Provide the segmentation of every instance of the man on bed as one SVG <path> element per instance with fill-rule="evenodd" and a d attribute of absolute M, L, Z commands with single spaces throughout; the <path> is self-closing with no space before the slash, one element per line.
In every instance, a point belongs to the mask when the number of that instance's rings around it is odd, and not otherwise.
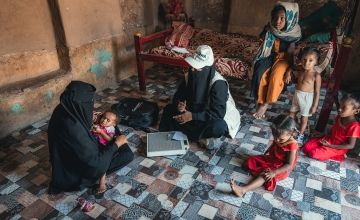
<path fill-rule="evenodd" d="M 173 102 L 165 107 L 159 126 L 159 131 L 181 131 L 187 135 L 190 140 L 197 141 L 209 149 L 213 149 L 220 146 L 219 138 L 222 136 L 229 136 L 234 138 L 240 126 L 240 116 L 239 112 L 236 108 L 235 103 L 230 93 L 227 81 L 215 70 L 214 63 L 214 58 L 212 48 L 206 45 L 200 45 L 197 49 L 194 55 L 186 58 L 185 60 L 190 66 L 188 74 L 177 90 L 173 98 Z"/>

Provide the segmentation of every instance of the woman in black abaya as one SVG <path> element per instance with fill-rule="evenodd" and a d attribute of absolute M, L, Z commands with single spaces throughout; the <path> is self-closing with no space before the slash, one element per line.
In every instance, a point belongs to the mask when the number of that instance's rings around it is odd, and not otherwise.
<path fill-rule="evenodd" d="M 74 191 L 83 189 L 87 187 L 93 186 L 102 175 L 108 174 L 121 168 L 131 162 L 134 156 L 127 143 L 126 137 L 123 135 L 118 136 L 114 141 L 109 143 L 106 147 L 100 146 L 98 141 L 93 137 L 90 131 L 92 124 L 92 118 L 94 101 L 95 87 L 90 84 L 79 81 L 72 81 L 66 88 L 60 98 L 60 103 L 55 109 L 50 120 L 48 130 L 48 142 L 49 146 L 50 160 L 52 167 L 52 177 L 48 192 L 52 194 L 64 191 Z"/>

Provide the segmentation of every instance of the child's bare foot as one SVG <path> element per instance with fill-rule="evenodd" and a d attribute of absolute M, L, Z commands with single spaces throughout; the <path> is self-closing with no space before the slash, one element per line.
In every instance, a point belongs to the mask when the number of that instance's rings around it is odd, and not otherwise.
<path fill-rule="evenodd" d="M 246 192 L 243 187 L 237 185 L 234 180 L 231 180 L 231 184 L 230 184 L 233 191 L 235 195 L 239 197 L 243 197 Z"/>
<path fill-rule="evenodd" d="M 252 115 L 257 119 L 261 119 L 265 117 L 266 109 L 267 111 L 268 105 L 266 104 L 260 104 L 257 109 L 257 111 Z"/>

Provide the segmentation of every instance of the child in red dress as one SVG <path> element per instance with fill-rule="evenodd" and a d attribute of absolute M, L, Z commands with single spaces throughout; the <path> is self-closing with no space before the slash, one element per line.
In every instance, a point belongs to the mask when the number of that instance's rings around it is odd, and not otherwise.
<path fill-rule="evenodd" d="M 322 137 L 310 139 L 304 146 L 303 151 L 306 154 L 310 157 L 319 160 L 326 160 L 331 159 L 340 161 L 344 160 L 345 156 L 349 149 L 354 148 L 357 138 L 360 138 L 360 123 L 356 120 L 355 115 L 359 113 L 360 109 L 360 103 L 358 98 L 351 94 L 347 94 L 340 102 L 340 106 L 339 113 L 335 120 L 336 120 L 334 125 L 331 130 L 331 134 Z"/>
<path fill-rule="evenodd" d="M 287 178 L 289 174 L 296 164 L 297 158 L 298 145 L 296 141 L 293 137 L 294 130 L 296 126 L 294 119 L 289 116 L 284 115 L 280 115 L 273 120 L 272 131 L 275 140 L 264 155 L 252 156 L 247 160 L 247 165 L 251 173 L 255 178 L 247 184 L 239 187 L 232 179 L 231 186 L 233 191 L 237 196 L 242 197 L 246 192 L 251 191 L 263 185 L 266 190 L 273 191 L 277 181 Z"/>

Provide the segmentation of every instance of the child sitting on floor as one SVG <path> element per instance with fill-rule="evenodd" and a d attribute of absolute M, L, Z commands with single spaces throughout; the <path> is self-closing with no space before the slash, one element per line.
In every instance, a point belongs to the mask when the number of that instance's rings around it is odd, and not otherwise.
<path fill-rule="evenodd" d="M 292 105 L 290 111 L 290 116 L 294 118 L 296 117 L 297 112 L 300 112 L 301 117 L 301 121 L 300 125 L 299 132 L 297 139 L 298 144 L 302 145 L 304 141 L 304 133 L 308 123 L 308 117 L 315 113 L 317 110 L 320 95 L 321 79 L 320 74 L 315 71 L 315 65 L 317 65 L 319 58 L 319 52 L 317 49 L 309 47 L 305 47 L 302 53 L 302 71 L 298 73 L 297 79 L 297 83 L 295 93 L 293 97 Z"/>
<path fill-rule="evenodd" d="M 266 152 L 265 155 L 253 156 L 249 157 L 247 161 L 247 165 L 251 173 L 255 178 L 248 183 L 242 186 L 237 186 L 234 180 L 231 181 L 231 187 L 233 191 L 237 196 L 242 197 L 246 192 L 251 191 L 263 185 L 266 190 L 273 191 L 276 185 L 277 181 L 287 178 L 289 174 L 296 164 L 297 158 L 298 145 L 296 141 L 292 136 L 296 125 L 294 119 L 289 116 L 284 115 L 280 115 L 275 118 L 271 127 L 274 138 L 274 140 L 272 144 Z"/>
<path fill-rule="evenodd" d="M 116 113 L 110 110 L 108 110 L 101 114 L 99 119 L 95 121 L 94 126 L 93 124 L 92 134 L 94 134 L 102 145 L 105 146 L 109 143 L 109 141 L 113 140 L 115 135 L 115 127 L 118 123 L 119 121 L 118 117 Z M 101 197 L 106 190 L 106 176 L 105 174 L 100 178 L 99 183 L 99 188 L 98 188 L 96 193 L 95 194 Z"/>
<path fill-rule="evenodd" d="M 322 137 L 310 139 L 304 146 L 303 152 L 312 158 L 319 160 L 326 160 L 331 159 L 340 161 L 344 160 L 345 156 L 349 149 L 354 148 L 357 138 L 360 138 L 360 123 L 356 120 L 355 115 L 359 113 L 360 109 L 360 103 L 359 98 L 351 94 L 346 94 L 340 102 L 340 106 L 339 113 L 331 130 L 331 134 Z"/>

